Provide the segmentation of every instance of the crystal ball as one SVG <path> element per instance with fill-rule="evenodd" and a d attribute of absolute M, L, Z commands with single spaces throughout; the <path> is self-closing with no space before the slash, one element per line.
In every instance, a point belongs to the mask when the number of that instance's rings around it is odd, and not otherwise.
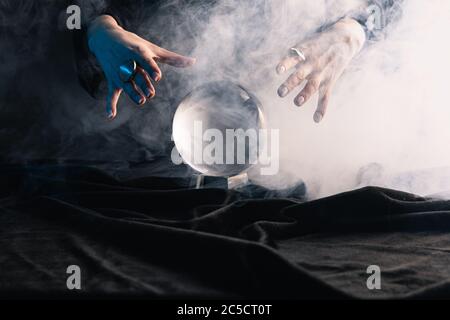
<path fill-rule="evenodd" d="M 241 174 L 256 164 L 262 144 L 259 133 L 265 126 L 261 104 L 256 97 L 240 85 L 230 81 L 220 81 L 205 84 L 195 89 L 182 100 L 176 111 L 173 122 L 173 138 L 176 148 L 184 162 L 200 173 L 211 176 L 218 176 L 229 177 Z"/>

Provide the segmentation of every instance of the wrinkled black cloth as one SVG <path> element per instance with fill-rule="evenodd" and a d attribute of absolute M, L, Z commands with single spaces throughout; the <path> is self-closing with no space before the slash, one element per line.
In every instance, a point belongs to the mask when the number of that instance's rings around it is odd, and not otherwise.
<path fill-rule="evenodd" d="M 0 168 L 0 296 L 5 297 L 48 297 L 71 298 L 75 297 L 216 298 L 416 298 L 449 297 L 450 206 L 450 202 L 434 200 L 392 190 L 369 187 L 309 202 L 287 195 L 285 199 L 249 197 L 242 192 L 216 188 L 193 189 L 189 178 L 160 178 L 143 175 L 118 178 L 95 166 L 34 164 L 30 165 L 5 165 Z M 368 265 L 379 265 L 382 272 L 382 290 L 367 290 Z M 81 269 L 81 290 L 70 291 L 66 287 L 68 265 L 78 265 Z"/>

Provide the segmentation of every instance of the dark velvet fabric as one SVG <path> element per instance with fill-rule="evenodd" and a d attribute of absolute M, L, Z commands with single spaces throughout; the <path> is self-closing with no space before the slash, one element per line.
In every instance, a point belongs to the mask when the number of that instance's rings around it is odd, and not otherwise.
<path fill-rule="evenodd" d="M 251 200 L 244 192 L 216 188 L 193 189 L 188 178 L 160 178 L 143 175 L 118 178 L 95 166 L 72 164 L 42 164 L 3 166 L 0 170 L 0 266 L 0 296 L 5 297 L 139 297 L 266 298 L 404 298 L 448 297 L 450 234 L 450 202 L 428 199 L 396 191 L 372 187 L 353 191 L 314 201 L 304 202 L 293 194 L 287 194 L 285 198 L 264 198 L 264 193 L 253 194 Z M 366 268 L 371 264 L 379 265 L 382 272 L 382 289 L 370 291 L 366 286 Z M 76 292 L 66 289 L 66 267 L 73 264 L 80 266 L 82 289 Z"/>

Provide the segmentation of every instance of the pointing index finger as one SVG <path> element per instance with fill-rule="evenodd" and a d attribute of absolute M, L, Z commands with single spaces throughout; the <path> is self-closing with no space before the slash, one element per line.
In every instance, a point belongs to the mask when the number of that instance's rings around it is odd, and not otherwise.
<path fill-rule="evenodd" d="M 174 67 L 183 68 L 191 66 L 196 62 L 196 59 L 191 57 L 184 56 L 174 52 L 168 50 L 163 48 L 159 48 L 157 52 L 158 52 L 158 57 L 157 59 L 163 63 L 166 64 L 170 65 Z"/>
<path fill-rule="evenodd" d="M 159 67 L 153 57 L 149 54 L 137 54 L 136 53 L 135 58 L 140 67 L 142 67 L 150 76 L 153 80 L 157 82 L 161 79 L 162 75 L 162 73 Z"/>

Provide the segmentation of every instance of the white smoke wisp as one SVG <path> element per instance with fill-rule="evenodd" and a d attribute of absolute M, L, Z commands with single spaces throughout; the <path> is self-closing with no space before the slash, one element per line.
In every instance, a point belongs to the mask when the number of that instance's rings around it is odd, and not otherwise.
<path fill-rule="evenodd" d="M 450 166 L 450 104 L 450 92 L 447 79 L 450 72 L 450 45 L 447 34 L 450 29 L 450 0 L 412 0 L 404 2 L 402 19 L 386 34 L 386 39 L 364 49 L 339 81 L 335 88 L 325 119 L 319 124 L 315 124 L 312 119 L 317 101 L 317 96 L 301 108 L 294 107 L 292 94 L 281 100 L 275 91 L 285 78 L 276 76 L 274 70 L 280 56 L 318 26 L 331 21 L 352 8 L 360 5 L 361 1 L 297 1 L 278 1 L 272 10 L 270 31 L 267 35 L 264 43 L 250 58 L 251 63 L 240 72 L 237 80 L 249 86 L 263 102 L 271 127 L 280 129 L 280 155 L 282 172 L 277 176 L 260 180 L 262 184 L 274 187 L 282 187 L 299 180 L 305 181 L 312 199 L 368 185 L 377 185 L 422 194 L 436 193 L 450 187 L 450 180 L 443 176 L 448 170 L 432 169 Z M 240 32 L 224 17 L 210 20 L 211 27 L 203 34 L 205 46 L 199 46 L 196 52 L 201 57 L 211 53 L 211 44 L 219 45 L 216 49 L 224 48 L 215 57 L 215 70 L 225 70 L 233 60 L 233 32 Z M 383 168 L 370 179 L 358 179 L 361 169 L 375 162 L 375 168 Z M 212 70 L 200 65 L 196 71 Z M 242 26 L 240 30 L 249 31 Z M 241 11 L 248 14 L 248 9 Z"/>
<path fill-rule="evenodd" d="M 362 52 L 336 86 L 326 117 L 319 126 L 311 121 L 317 99 L 298 109 L 292 106 L 292 101 L 279 101 L 274 93 L 264 97 L 264 104 L 271 106 L 269 118 L 282 129 L 281 152 L 282 165 L 286 175 L 304 180 L 309 187 L 310 197 L 320 197 L 366 185 L 377 185 L 425 195 L 450 189 L 449 170 L 439 169 L 450 165 L 450 149 L 446 147 L 450 142 L 450 93 L 447 78 L 450 73 L 450 46 L 447 33 L 450 27 L 450 1 L 428 1 L 412 0 L 404 4 L 402 19 L 384 40 Z M 383 169 L 375 178 L 357 182 L 358 170 L 371 163 L 378 163 Z"/>
<path fill-rule="evenodd" d="M 285 0 L 281 1 L 259 0 L 246 1 L 222 0 L 207 8 L 210 16 L 207 20 L 200 19 L 202 9 L 192 8 L 184 15 L 189 22 L 201 24 L 201 31 L 188 42 L 184 37 L 186 26 L 179 27 L 171 41 L 174 48 L 188 48 L 191 55 L 197 57 L 197 65 L 182 74 L 187 80 L 184 88 L 185 94 L 194 87 L 209 81 L 232 80 L 240 83 L 256 94 L 263 104 L 270 128 L 280 129 L 280 175 L 257 180 L 262 184 L 271 187 L 283 187 L 301 180 L 305 182 L 312 199 L 368 185 L 377 185 L 425 195 L 450 189 L 449 170 L 441 169 L 450 166 L 450 104 L 450 92 L 447 79 L 450 72 L 450 46 L 447 33 L 450 28 L 450 0 L 404 0 L 402 18 L 387 33 L 385 39 L 367 47 L 357 56 L 336 85 L 325 119 L 318 125 L 312 119 L 317 101 L 317 96 L 300 108 L 294 106 L 293 99 L 298 90 L 283 99 L 278 97 L 277 88 L 288 76 L 276 76 L 275 67 L 287 50 L 323 25 L 330 23 L 366 2 L 362 0 Z M 361 169 L 369 165 L 374 172 L 364 173 L 361 180 Z M 177 25 L 177 21 L 170 23 L 164 20 L 164 25 Z"/>

